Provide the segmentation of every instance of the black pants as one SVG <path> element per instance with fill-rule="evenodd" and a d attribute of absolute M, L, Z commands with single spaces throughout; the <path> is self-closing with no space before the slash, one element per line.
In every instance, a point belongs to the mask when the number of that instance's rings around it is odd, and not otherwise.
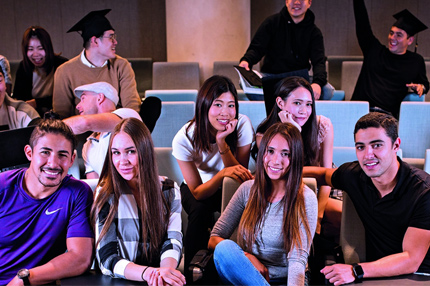
<path fill-rule="evenodd" d="M 221 208 L 221 201 L 222 193 L 221 188 L 212 196 L 204 200 L 196 200 L 195 198 L 186 184 L 182 183 L 180 188 L 182 199 L 182 205 L 188 216 L 187 230 L 184 237 L 184 245 L 185 251 L 184 256 L 184 266 L 186 275 L 187 277 L 188 267 L 195 254 L 201 249 L 207 249 L 207 245 L 210 237 L 210 230 L 213 226 L 215 222 L 214 213 L 218 211 L 219 212 Z"/>

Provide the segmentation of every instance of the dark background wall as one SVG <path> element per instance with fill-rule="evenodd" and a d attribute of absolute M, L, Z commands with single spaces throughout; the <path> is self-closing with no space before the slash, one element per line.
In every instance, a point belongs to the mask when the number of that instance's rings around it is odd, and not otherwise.
<path fill-rule="evenodd" d="M 82 50 L 82 38 L 76 33 L 66 34 L 67 30 L 89 11 L 109 8 L 113 9 L 107 16 L 116 30 L 119 42 L 117 53 L 124 57 L 149 57 L 156 61 L 166 61 L 166 24 L 165 1 L 161 0 L 95 0 L 91 1 L 81 0 L 0 0 L 1 21 L 0 30 L 0 53 L 12 60 L 22 59 L 20 44 L 23 31 L 31 25 L 40 25 L 47 29 L 53 39 L 54 49 L 70 59 Z M 356 40 L 352 4 L 352 0 L 314 0 L 311 7 L 316 16 L 316 22 L 324 34 L 326 51 L 327 56 L 338 55 L 362 55 Z M 382 0 L 374 1 L 366 0 L 372 26 L 377 37 L 385 44 L 389 29 L 394 22 L 393 14 L 403 9 L 407 8 L 430 27 L 430 21 L 427 16 L 430 5 L 430 0 Z M 267 16 L 278 12 L 285 4 L 285 0 L 250 0 L 251 10 L 251 37 L 260 24 Z M 430 31 L 428 30 L 419 34 L 419 53 L 426 57 L 430 57 Z M 194 16 L 190 15 L 189 21 L 193 21 Z M 237 35 L 237 37 L 244 37 L 248 35 Z M 184 1 L 199 1 L 197 0 L 180 0 Z M 200 13 L 199 17 L 205 17 Z"/>
<path fill-rule="evenodd" d="M 159 0 L 126 0 L 122 1 L 114 0 L 32 0 L 0 0 L 0 12 L 1 16 L 0 35 L 1 42 L 0 47 L 0 54 L 4 55 L 11 60 L 21 59 L 21 41 L 24 30 L 32 25 L 39 25 L 45 28 L 50 33 L 53 43 L 55 52 L 61 52 L 66 57 L 70 58 L 78 54 L 82 50 L 83 40 L 77 32 L 67 33 L 65 32 L 90 11 L 111 8 L 112 10 L 107 16 L 118 35 L 117 54 L 126 57 L 150 57 L 158 61 L 166 61 L 166 38 L 165 1 Z"/>

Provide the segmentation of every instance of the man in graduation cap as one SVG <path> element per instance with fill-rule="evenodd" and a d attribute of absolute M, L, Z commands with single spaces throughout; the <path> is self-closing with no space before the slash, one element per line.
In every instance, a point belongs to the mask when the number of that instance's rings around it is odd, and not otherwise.
<path fill-rule="evenodd" d="M 357 100 L 368 101 L 371 107 L 379 108 L 389 112 L 398 119 L 401 102 L 409 92 L 417 93 L 419 96 L 423 96 L 429 90 L 429 82 L 426 75 L 425 61 L 421 55 L 407 50 L 414 41 L 417 33 L 426 29 L 426 26 L 406 9 L 394 15 L 397 21 L 393 25 L 390 30 L 388 37 L 388 47 L 382 44 L 374 35 L 371 28 L 364 0 L 353 0 L 356 23 L 356 32 L 359 44 L 364 56 L 363 65 L 351 100 Z"/>
<path fill-rule="evenodd" d="M 137 89 L 134 72 L 129 62 L 116 54 L 117 38 L 113 27 L 105 16 L 111 9 L 104 9 L 106 10 L 93 11 L 88 14 L 66 32 L 80 32 L 83 39 L 84 50 L 77 56 L 59 67 L 55 73 L 53 97 L 53 108 L 62 118 L 66 118 L 76 114 L 75 106 L 80 102 L 78 98 L 74 96 L 74 89 L 79 86 L 102 81 L 110 83 L 119 93 L 120 100 L 119 104 L 123 107 L 130 108 L 139 112 L 141 107 L 141 101 Z"/>

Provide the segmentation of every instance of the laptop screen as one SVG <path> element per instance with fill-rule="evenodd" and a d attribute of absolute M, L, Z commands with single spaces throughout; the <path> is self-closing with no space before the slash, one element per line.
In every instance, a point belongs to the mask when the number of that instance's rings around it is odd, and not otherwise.
<path fill-rule="evenodd" d="M 29 127 L 10 130 L 4 131 L 0 131 L 0 172 L 4 171 L 18 168 L 29 165 L 29 162 L 24 152 L 24 148 L 29 142 L 30 137 L 33 130 L 34 126 Z"/>

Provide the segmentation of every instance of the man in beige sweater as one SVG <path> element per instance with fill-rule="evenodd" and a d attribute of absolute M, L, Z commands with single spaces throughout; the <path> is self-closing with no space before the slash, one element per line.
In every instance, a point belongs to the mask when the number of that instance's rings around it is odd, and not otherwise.
<path fill-rule="evenodd" d="M 62 118 L 66 118 L 76 114 L 76 106 L 79 102 L 79 98 L 74 96 L 74 89 L 79 86 L 102 81 L 110 83 L 118 92 L 120 100 L 119 105 L 123 107 L 127 107 L 139 112 L 142 103 L 137 90 L 134 72 L 129 62 L 116 54 L 117 41 L 115 31 L 108 20 L 105 16 L 111 9 L 90 12 L 67 32 L 80 31 L 84 41 L 84 50 L 77 56 L 59 67 L 55 73 L 53 99 L 53 108 Z"/>

